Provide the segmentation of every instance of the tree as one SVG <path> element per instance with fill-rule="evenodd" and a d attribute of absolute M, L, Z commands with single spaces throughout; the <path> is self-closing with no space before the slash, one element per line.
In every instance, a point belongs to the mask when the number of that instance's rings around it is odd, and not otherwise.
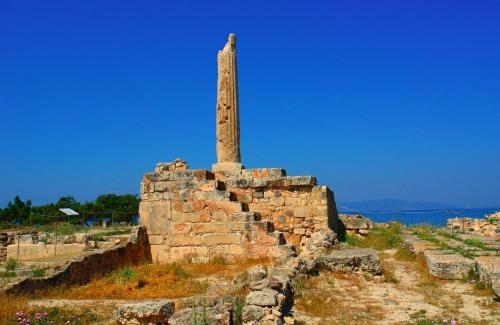
<path fill-rule="evenodd" d="M 9 202 L 6 208 L 2 210 L 2 221 L 6 221 L 10 222 L 14 221 L 18 221 L 22 223 L 26 223 L 29 219 L 31 211 L 31 200 L 28 199 L 25 203 L 19 196 L 16 196 L 13 201 Z"/>

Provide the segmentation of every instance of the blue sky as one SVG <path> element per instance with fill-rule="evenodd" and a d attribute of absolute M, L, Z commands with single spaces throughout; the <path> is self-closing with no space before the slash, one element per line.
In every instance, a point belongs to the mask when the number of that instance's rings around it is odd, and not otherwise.
<path fill-rule="evenodd" d="M 0 5 L 0 207 L 18 194 L 42 204 L 68 194 L 85 201 L 105 192 L 137 193 L 142 174 L 153 169 L 156 162 L 183 157 L 194 168 L 209 168 L 215 160 L 216 53 L 224 44 L 230 31 L 238 37 L 242 154 L 243 163 L 248 167 L 285 167 L 291 175 L 313 174 L 334 190 L 339 201 L 392 198 L 441 202 L 470 206 L 500 205 L 500 1 L 492 1 L 190 1 L 126 1 L 122 0 L 42 1 L 3 0 Z"/>

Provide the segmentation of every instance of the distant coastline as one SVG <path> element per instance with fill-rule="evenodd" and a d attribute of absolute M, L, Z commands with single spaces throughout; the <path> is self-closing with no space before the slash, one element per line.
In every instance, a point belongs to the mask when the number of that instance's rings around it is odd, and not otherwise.
<path fill-rule="evenodd" d="M 448 218 L 459 217 L 484 218 L 485 215 L 500 211 L 500 207 L 469 209 L 452 208 L 454 209 L 433 209 L 411 210 L 399 210 L 377 211 L 354 211 L 351 209 L 346 209 L 339 206 L 338 208 L 340 213 L 352 214 L 357 213 L 361 214 L 375 222 L 379 222 L 383 223 L 393 221 L 397 221 L 406 225 L 425 224 L 430 224 L 436 226 L 445 226 Z"/>

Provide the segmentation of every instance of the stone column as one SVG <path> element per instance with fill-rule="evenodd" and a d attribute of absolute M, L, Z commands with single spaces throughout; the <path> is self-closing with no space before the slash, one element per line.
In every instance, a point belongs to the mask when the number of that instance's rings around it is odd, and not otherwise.
<path fill-rule="evenodd" d="M 240 151 L 240 135 L 239 112 L 236 49 L 236 39 L 234 34 L 230 34 L 227 42 L 223 49 L 218 52 L 218 71 L 217 94 L 216 134 L 217 146 L 217 163 L 213 165 L 213 171 L 225 171 L 230 172 L 242 170 Z"/>

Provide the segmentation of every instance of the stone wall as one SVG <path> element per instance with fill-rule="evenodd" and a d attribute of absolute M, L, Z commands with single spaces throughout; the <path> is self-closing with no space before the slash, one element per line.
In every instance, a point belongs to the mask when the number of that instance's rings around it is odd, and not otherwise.
<path fill-rule="evenodd" d="M 227 258 L 278 256 L 286 250 L 283 244 L 288 243 L 298 246 L 315 231 L 335 226 L 337 216 L 333 194 L 326 186 L 317 186 L 315 178 L 311 176 L 297 177 L 288 177 L 283 169 L 244 169 L 238 172 L 226 173 L 221 172 L 213 173 L 207 170 L 190 170 L 184 161 L 178 160 L 172 163 L 162 163 L 157 165 L 155 172 L 145 174 L 141 186 L 140 221 L 148 229 L 153 259 L 164 263 L 189 257 L 204 261 L 215 255 L 223 255 Z"/>
<path fill-rule="evenodd" d="M 15 236 L 13 232 L 1 232 L 0 235 L 0 262 L 5 261 L 7 258 L 7 248 L 9 245 L 13 244 L 15 240 L 14 237 Z"/>
<path fill-rule="evenodd" d="M 27 278 L 15 283 L 4 289 L 4 292 L 8 294 L 31 294 L 38 290 L 43 290 L 54 286 L 63 284 L 67 285 L 88 283 L 92 278 L 108 273 L 119 267 L 129 265 L 137 264 L 146 261 L 151 261 L 151 254 L 146 229 L 143 227 L 137 227 L 132 232 L 128 241 L 109 249 L 99 251 L 89 255 L 79 257 L 65 264 L 61 270 L 42 278 Z"/>
<path fill-rule="evenodd" d="M 15 259 L 19 261 L 31 261 L 40 259 L 44 259 L 49 257 L 58 256 L 77 255 L 81 253 L 86 249 L 87 245 L 75 243 L 76 244 L 49 244 L 40 243 L 36 244 L 19 244 L 11 245 L 7 246 L 7 258 L 11 258 Z"/>

